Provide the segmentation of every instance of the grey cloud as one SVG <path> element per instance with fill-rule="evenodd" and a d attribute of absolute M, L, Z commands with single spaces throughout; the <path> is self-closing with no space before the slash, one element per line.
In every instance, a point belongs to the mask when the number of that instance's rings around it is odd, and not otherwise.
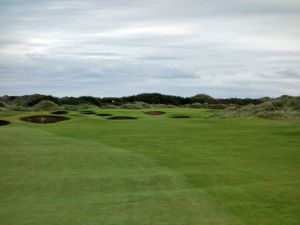
<path fill-rule="evenodd" d="M 123 54 L 121 54 L 110 52 L 81 52 L 77 53 L 74 53 L 78 55 L 89 56 L 123 56 Z"/>
<path fill-rule="evenodd" d="M 196 0 L 179 1 L 171 0 L 113 0 L 109 1 L 99 0 L 61 0 L 45 1 L 29 0 L 25 2 L 18 0 L 2 0 L 0 6 L 0 94 L 29 94 L 35 92 L 60 95 L 81 95 L 85 94 L 102 96 L 134 94 L 140 92 L 162 92 L 170 94 L 191 95 L 200 92 L 206 92 L 216 97 L 230 97 L 237 96 L 244 97 L 286 94 L 298 94 L 300 54 L 300 5 L 298 0 L 268 0 L 264 1 L 252 0 L 241 1 L 237 0 L 212 1 Z"/>
<path fill-rule="evenodd" d="M 286 69 L 279 71 L 278 70 L 278 75 L 281 76 L 286 77 L 284 78 L 300 79 L 300 68 L 295 68 L 291 69 Z"/>
<path fill-rule="evenodd" d="M 160 60 L 158 61 L 165 60 L 174 60 L 183 59 L 183 57 L 177 56 L 143 56 L 141 57 L 137 57 L 137 59 L 146 60 Z"/>
<path fill-rule="evenodd" d="M 166 67 L 164 68 L 160 68 L 160 70 L 156 72 L 154 72 L 153 77 L 154 78 L 165 79 L 169 80 L 178 79 L 195 79 L 200 78 L 192 71 L 187 69 L 170 67 Z"/>

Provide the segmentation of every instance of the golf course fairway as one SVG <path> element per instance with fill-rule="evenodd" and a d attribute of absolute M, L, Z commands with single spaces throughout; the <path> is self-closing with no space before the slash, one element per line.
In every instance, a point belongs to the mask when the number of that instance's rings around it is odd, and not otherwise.
<path fill-rule="evenodd" d="M 157 110 L 165 113 L 144 113 L 152 109 L 136 110 L 108 109 L 96 109 L 94 114 L 85 114 L 71 111 L 64 115 L 69 119 L 53 123 L 33 123 L 20 119 L 27 116 L 42 115 L 52 115 L 47 112 L 0 112 L 0 119 L 11 122 L 0 127 L 0 225 L 7 225 L 298 225 L 300 221 L 300 121 L 273 120 L 254 118 L 219 119 L 209 117 L 216 111 L 205 109 L 170 108 Z"/>

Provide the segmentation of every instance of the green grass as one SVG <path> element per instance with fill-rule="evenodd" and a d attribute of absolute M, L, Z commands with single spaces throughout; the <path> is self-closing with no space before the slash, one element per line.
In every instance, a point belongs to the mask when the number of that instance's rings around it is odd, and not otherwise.
<path fill-rule="evenodd" d="M 226 119 L 207 119 L 215 110 L 187 109 L 178 109 L 159 109 L 168 113 L 158 116 L 144 115 L 140 110 L 101 110 L 101 112 L 117 115 L 136 116 L 139 120 L 117 121 L 94 115 L 84 115 L 74 111 L 69 114 L 70 120 L 52 124 L 35 124 L 19 121 L 20 117 L 37 113 L 1 113 L 0 118 L 9 120 L 12 124 L 0 127 L 0 224 L 8 225 L 167 225 L 295 225 L 300 223 L 300 180 L 300 121 L 281 121 L 252 118 Z M 190 115 L 191 119 L 173 119 L 171 115 Z"/>

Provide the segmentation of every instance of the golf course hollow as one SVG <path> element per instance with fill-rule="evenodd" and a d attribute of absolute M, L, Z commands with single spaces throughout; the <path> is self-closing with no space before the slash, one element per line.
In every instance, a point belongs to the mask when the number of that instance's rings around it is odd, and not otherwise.
<path fill-rule="evenodd" d="M 179 119 L 188 118 L 192 118 L 190 116 L 186 115 L 174 115 L 169 118 Z"/>
<path fill-rule="evenodd" d="M 89 110 L 84 110 L 86 111 L 81 111 L 82 114 L 97 114 L 93 111 Z"/>
<path fill-rule="evenodd" d="M 33 116 L 30 116 L 21 118 L 22 121 L 34 123 L 54 123 L 66 120 L 70 120 L 69 119 L 68 117 L 60 116 L 44 115 L 37 115 Z"/>
<path fill-rule="evenodd" d="M 161 115 L 166 113 L 162 111 L 146 111 L 148 112 L 144 112 L 144 114 L 151 115 Z"/>
<path fill-rule="evenodd" d="M 112 116 L 112 114 L 106 113 L 101 113 L 96 115 L 101 116 L 105 117 L 108 116 Z"/>
<path fill-rule="evenodd" d="M 51 114 L 60 115 L 67 114 L 68 112 L 64 110 L 61 110 L 57 111 L 51 112 Z"/>
<path fill-rule="evenodd" d="M 2 126 L 10 124 L 10 122 L 5 120 L 0 120 L 0 126 Z"/>
<path fill-rule="evenodd" d="M 133 120 L 137 119 L 137 117 L 125 116 L 112 116 L 114 117 L 110 117 L 106 119 L 113 120 Z"/>

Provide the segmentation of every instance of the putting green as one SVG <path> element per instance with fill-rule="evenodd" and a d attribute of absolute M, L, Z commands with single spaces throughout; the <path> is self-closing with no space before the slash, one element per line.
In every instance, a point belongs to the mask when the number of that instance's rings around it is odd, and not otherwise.
<path fill-rule="evenodd" d="M 11 122 L 11 124 L 0 127 L 0 224 L 8 225 L 178 225 L 299 225 L 300 191 L 299 179 L 300 163 L 300 121 L 278 121 L 253 118 L 235 119 L 216 119 L 208 118 L 215 110 L 187 109 L 158 109 L 167 113 L 157 116 L 148 116 L 140 110 L 95 110 L 95 113 L 105 113 L 117 116 L 130 116 L 139 118 L 135 120 L 109 120 L 96 114 L 82 114 L 81 112 L 69 112 L 66 116 L 71 119 L 51 124 L 37 124 L 20 121 L 21 116 L 40 115 L 40 113 L 1 113 L 0 118 Z M 191 118 L 169 118 L 175 115 L 185 115 Z"/>

